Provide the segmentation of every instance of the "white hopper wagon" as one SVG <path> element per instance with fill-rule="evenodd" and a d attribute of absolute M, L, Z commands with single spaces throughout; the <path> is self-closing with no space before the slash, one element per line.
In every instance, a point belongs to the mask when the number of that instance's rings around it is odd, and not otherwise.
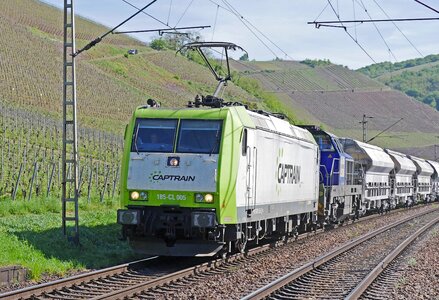
<path fill-rule="evenodd" d="M 412 201 L 411 197 L 413 196 L 414 189 L 413 180 L 413 176 L 417 169 L 413 161 L 408 158 L 406 154 L 401 153 L 387 149 L 384 151 L 389 154 L 395 165 L 395 169 L 391 171 L 390 178 L 390 199 L 392 208 L 399 204 L 409 204 L 408 201 Z"/>
<path fill-rule="evenodd" d="M 360 164 L 362 168 L 364 199 L 363 204 L 365 204 L 367 210 L 378 209 L 386 210 L 389 206 L 390 190 L 390 173 L 394 168 L 394 163 L 391 158 L 382 148 L 372 145 L 360 142 L 356 140 L 346 138 L 342 140 L 344 151 L 353 157 L 356 164 Z"/>
<path fill-rule="evenodd" d="M 417 170 L 414 177 L 415 193 L 415 197 L 416 197 L 415 201 L 429 201 L 432 190 L 431 176 L 433 175 L 434 171 L 432 166 L 424 159 L 419 158 L 414 156 L 408 156 L 413 161 L 416 166 Z"/>

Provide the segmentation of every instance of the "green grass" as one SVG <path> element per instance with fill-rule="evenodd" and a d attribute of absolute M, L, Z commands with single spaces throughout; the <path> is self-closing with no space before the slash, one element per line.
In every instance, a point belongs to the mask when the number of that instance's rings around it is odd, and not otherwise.
<path fill-rule="evenodd" d="M 80 247 L 76 247 L 69 243 L 62 233 L 60 206 L 56 199 L 49 199 L 44 202 L 35 199 L 30 202 L 18 201 L 13 203 L 9 200 L 0 202 L 0 211 L 2 215 L 0 219 L 0 266 L 19 265 L 30 269 L 30 279 L 38 280 L 45 275 L 57 275 L 62 276 L 76 271 L 106 267 L 136 259 L 126 242 L 119 241 L 120 226 L 115 223 L 117 204 L 113 203 L 100 204 L 96 203 L 87 204 L 81 202 L 80 211 Z"/>
<path fill-rule="evenodd" d="M 6 200 L 0 200 L 0 217 L 19 216 L 30 214 L 56 213 L 61 213 L 61 205 L 60 200 L 50 199 L 32 199 L 31 201 L 21 200 L 12 201 L 10 198 Z"/>

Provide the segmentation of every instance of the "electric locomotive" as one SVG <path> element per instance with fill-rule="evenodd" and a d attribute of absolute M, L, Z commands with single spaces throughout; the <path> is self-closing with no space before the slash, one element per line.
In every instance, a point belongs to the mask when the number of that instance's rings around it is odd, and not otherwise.
<path fill-rule="evenodd" d="M 266 237 L 296 232 L 302 226 L 316 221 L 318 190 L 318 148 L 311 134 L 306 130 L 292 126 L 287 122 L 270 115 L 264 115 L 246 110 L 244 106 L 203 109 L 158 109 L 141 107 L 136 110 L 127 129 L 121 181 L 123 203 L 128 209 L 118 210 L 118 222 L 123 225 L 123 232 L 135 249 L 148 254 L 175 255 L 215 255 L 219 250 L 231 251 L 235 248 L 241 250 L 251 241 L 257 242 Z"/>
<path fill-rule="evenodd" d="M 136 109 L 125 133 L 125 144 L 121 180 L 121 198 L 124 209 L 118 210 L 118 223 L 122 225 L 123 236 L 128 239 L 135 251 L 146 254 L 178 256 L 209 256 L 244 250 L 249 243 L 257 244 L 264 239 L 278 239 L 294 235 L 315 225 L 317 221 L 317 208 L 319 181 L 319 149 L 313 137 L 307 130 L 291 125 L 280 116 L 261 111 L 251 111 L 239 103 L 227 103 L 216 96 L 226 80 L 221 78 L 214 96 L 198 97 L 184 109 L 170 109 L 154 108 L 154 101 L 150 101 L 150 105 Z M 194 43 L 189 45 L 199 51 L 204 46 L 223 46 L 226 51 L 237 46 L 229 43 Z"/>

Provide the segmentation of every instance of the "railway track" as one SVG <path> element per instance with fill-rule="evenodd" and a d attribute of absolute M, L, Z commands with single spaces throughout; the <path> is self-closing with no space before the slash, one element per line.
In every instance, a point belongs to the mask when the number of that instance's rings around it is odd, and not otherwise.
<path fill-rule="evenodd" d="M 240 253 L 231 256 L 224 260 L 220 259 L 197 266 L 193 267 L 159 278 L 150 282 L 147 282 L 108 294 L 104 296 L 93 298 L 94 300 L 101 299 L 163 299 L 172 298 L 174 292 L 177 293 L 183 289 L 195 283 L 203 282 L 208 277 L 214 275 L 219 275 L 233 268 L 237 268 L 252 261 L 257 261 L 260 255 L 266 255 L 274 251 L 277 245 L 285 243 L 283 242 L 278 242 L 251 249 L 245 254 Z M 369 219 L 373 219 L 379 217 L 378 215 L 371 215 L 356 222 L 363 222 Z M 305 233 L 297 237 L 297 239 L 304 239 L 316 233 L 310 233 Z M 324 232 L 324 230 L 318 230 L 317 233 L 319 234 Z M 353 223 L 353 221 L 343 223 L 346 225 Z"/>
<path fill-rule="evenodd" d="M 268 299 L 357 299 L 374 283 L 374 288 L 369 294 L 379 295 L 380 283 L 376 281 L 378 277 L 403 250 L 419 236 L 439 222 L 438 209 L 408 217 L 365 235 L 334 250 L 310 262 L 263 287 L 243 298 L 241 300 Z M 382 285 L 386 284 L 384 278 Z"/>
<path fill-rule="evenodd" d="M 183 259 L 154 257 L 122 265 L 43 284 L 6 293 L 0 295 L 0 299 L 122 299 L 126 298 L 143 299 L 153 299 L 166 297 L 176 291 L 181 291 L 184 287 L 200 281 L 209 276 L 221 273 L 249 262 L 258 260 L 258 255 L 264 255 L 275 251 L 274 247 L 285 242 L 277 242 L 250 249 L 246 254 L 236 254 L 224 260 L 218 259 L 198 264 L 194 261 L 187 260 L 182 263 Z M 378 215 L 372 215 L 355 222 L 359 223 L 378 217 Z M 306 233 L 298 236 L 298 239 L 304 239 L 317 233 Z M 317 234 L 325 232 L 318 229 Z M 353 222 L 345 222 L 346 225 Z"/>
<path fill-rule="evenodd" d="M 0 299 L 10 300 L 21 299 L 87 299 L 110 293 L 112 291 L 153 279 L 172 272 L 188 263 L 184 262 L 177 263 L 172 259 L 165 262 L 156 256 L 129 263 L 120 265 L 75 276 L 68 278 L 29 287 L 18 290 L 0 294 Z"/>

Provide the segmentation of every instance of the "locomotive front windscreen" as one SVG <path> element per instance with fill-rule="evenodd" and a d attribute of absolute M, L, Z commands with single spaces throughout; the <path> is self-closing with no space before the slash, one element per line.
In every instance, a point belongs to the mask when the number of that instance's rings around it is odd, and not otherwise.
<path fill-rule="evenodd" d="M 181 120 L 179 134 L 177 149 L 177 152 L 182 153 L 195 153 L 214 154 L 218 154 L 220 145 L 221 135 L 221 128 L 222 122 L 217 120 Z"/>
<path fill-rule="evenodd" d="M 166 153 L 173 152 L 176 132 L 178 120 L 172 119 L 137 119 L 134 131 L 132 147 L 131 152 L 164 152 Z"/>
<path fill-rule="evenodd" d="M 150 152 L 173 153 L 175 148 L 177 153 L 189 153 L 212 154 L 218 154 L 220 146 L 222 123 L 220 120 L 188 120 L 166 119 L 137 119 L 133 135 L 133 140 L 131 150 L 133 152 Z"/>

